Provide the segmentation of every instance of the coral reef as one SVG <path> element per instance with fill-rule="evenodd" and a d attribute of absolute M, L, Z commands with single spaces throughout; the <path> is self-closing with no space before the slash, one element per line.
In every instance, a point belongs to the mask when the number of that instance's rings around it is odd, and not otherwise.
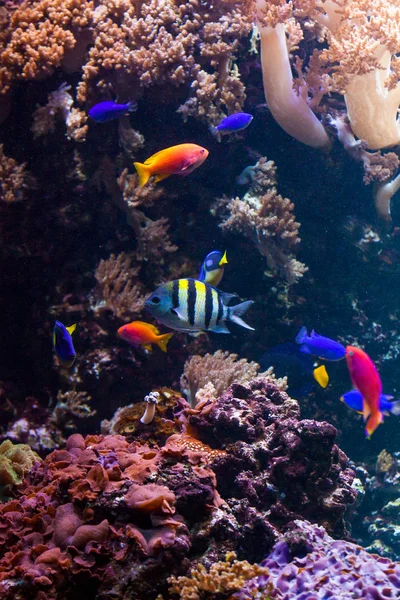
<path fill-rule="evenodd" d="M 254 167 L 252 184 L 249 190 L 242 199 L 236 198 L 229 200 L 224 198 L 215 204 L 214 211 L 222 214 L 223 219 L 221 225 L 222 230 L 242 233 L 253 242 L 260 253 L 266 258 L 268 266 L 272 271 L 279 274 L 286 279 L 289 284 L 295 283 L 307 270 L 306 266 L 294 258 L 293 254 L 300 241 L 298 234 L 300 224 L 296 222 L 293 213 L 294 205 L 290 200 L 279 195 L 276 186 L 276 168 L 273 162 L 262 157 Z"/>
<path fill-rule="evenodd" d="M 195 406 L 198 401 L 203 397 L 207 386 L 207 392 L 215 397 L 221 394 L 228 386 L 234 382 L 238 382 L 242 383 L 258 376 L 272 376 L 272 370 L 265 373 L 258 373 L 260 368 L 259 364 L 253 361 L 249 362 L 245 359 L 239 359 L 237 354 L 217 350 L 214 354 L 205 354 L 204 356 L 194 355 L 189 358 L 185 363 L 183 372 L 180 382 L 181 388 L 187 397 L 191 406 Z M 285 389 L 285 382 L 280 379 L 278 383 L 283 391 Z"/>
<path fill-rule="evenodd" d="M 3 144 L 0 144 L 0 200 L 9 203 L 23 200 L 26 189 L 33 186 L 33 179 L 27 171 L 26 168 L 26 164 L 19 164 L 12 158 L 6 156 L 4 152 L 4 148 Z"/>
<path fill-rule="evenodd" d="M 15 486 L 20 485 L 26 475 L 32 468 L 35 463 L 41 460 L 39 456 L 26 444 L 14 444 L 9 440 L 4 440 L 0 446 L 0 497 L 2 497 Z"/>
<path fill-rule="evenodd" d="M 154 599 L 156 594 L 167 594 L 169 576 L 181 576 L 200 561 L 206 569 L 230 552 L 236 552 L 239 560 L 260 561 L 269 551 L 293 518 L 307 518 L 324 525 L 337 535 L 344 535 L 344 511 L 355 495 L 351 487 L 352 473 L 347 467 L 347 459 L 334 443 L 336 430 L 326 423 L 298 420 L 298 404 L 289 398 L 271 376 L 242 384 L 233 384 L 220 398 L 193 410 L 182 400 L 180 416 L 181 433 L 158 439 L 161 445 L 128 440 L 120 435 L 92 436 L 72 435 L 67 441 L 65 450 L 56 450 L 26 472 L 23 486 L 15 491 L 13 499 L 0 507 L 2 550 L 0 554 L 0 591 L 3 598 L 23 598 L 28 591 L 32 599 L 57 596 L 66 585 L 84 584 L 88 597 L 109 597 L 113 594 L 123 599 Z M 236 576 L 257 574 L 260 569 L 234 562 L 230 569 Z M 154 419 L 146 428 L 158 430 L 161 422 Z"/>
<path fill-rule="evenodd" d="M 285 600 L 299 600 L 309 597 L 320 599 L 330 597 L 337 599 L 355 598 L 397 598 L 400 585 L 400 564 L 370 554 L 360 547 L 349 542 L 333 540 L 322 528 L 305 522 L 295 521 L 295 527 L 286 535 L 284 540 L 277 543 L 269 557 L 260 564 L 267 570 L 267 574 L 261 575 L 245 585 L 243 589 L 231 597 L 237 600 L 243 600 L 273 598 Z"/>

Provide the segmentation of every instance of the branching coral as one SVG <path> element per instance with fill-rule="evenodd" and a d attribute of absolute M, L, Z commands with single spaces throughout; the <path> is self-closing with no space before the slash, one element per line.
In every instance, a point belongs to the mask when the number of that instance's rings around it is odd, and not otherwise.
<path fill-rule="evenodd" d="M 141 265 L 133 265 L 131 257 L 125 253 L 120 253 L 118 256 L 112 255 L 106 260 L 102 259 L 99 264 L 95 272 L 95 276 L 97 281 L 97 286 L 94 293 L 96 300 L 93 310 L 97 312 L 104 310 L 109 310 L 117 317 L 123 319 L 133 318 L 141 312 L 145 301 L 144 290 L 138 276 Z"/>
<path fill-rule="evenodd" d="M 6 202 L 13 202 L 23 200 L 25 192 L 25 190 L 32 186 L 33 182 L 32 178 L 26 170 L 26 164 L 18 164 L 13 158 L 7 157 L 4 153 L 4 149 L 3 144 L 0 144 L 0 199 Z"/>
<path fill-rule="evenodd" d="M 210 597 L 210 595 L 224 594 L 228 595 L 243 588 L 246 582 L 255 577 L 268 574 L 268 570 L 256 564 L 253 565 L 246 561 L 237 561 L 235 553 L 230 552 L 226 555 L 225 560 L 213 563 L 208 570 L 202 564 L 198 564 L 191 572 L 189 576 L 172 577 L 168 580 L 171 585 L 169 593 L 178 595 L 181 600 L 199 600 Z"/>
<path fill-rule="evenodd" d="M 103 0 L 96 5 L 90 1 L 69 0 L 61 4 L 55 0 L 25 1 L 22 5 L 11 9 L 0 30 L 0 82 L 3 93 L 7 92 L 17 79 L 41 79 L 52 74 L 58 66 L 67 71 L 78 70 L 83 63 L 83 78 L 77 89 L 81 103 L 94 95 L 92 89 L 103 89 L 108 95 L 110 86 L 116 93 L 140 95 L 143 89 L 154 85 L 169 84 L 176 86 L 187 84 L 197 86 L 199 81 L 211 78 L 215 85 L 214 94 L 201 100 L 198 109 L 201 117 L 205 118 L 204 106 L 212 107 L 215 115 L 222 110 L 234 110 L 240 107 L 244 100 L 243 86 L 236 75 L 230 72 L 229 64 L 239 46 L 240 38 L 245 39 L 251 29 L 251 0 L 222 0 L 215 4 L 203 4 L 196 1 L 148 0 L 139 3 L 132 0 Z"/>
<path fill-rule="evenodd" d="M 197 401 L 204 400 L 206 386 L 212 384 L 212 394 L 216 397 L 225 389 L 234 382 L 245 382 L 257 376 L 260 366 L 256 361 L 249 362 L 245 359 L 239 359 L 237 354 L 217 350 L 213 355 L 207 354 L 204 356 L 193 355 L 186 361 L 180 383 L 182 389 L 188 397 L 191 406 L 195 406 Z M 272 370 L 259 375 L 269 376 L 273 377 Z M 283 390 L 285 384 L 284 380 L 279 380 Z"/>
<path fill-rule="evenodd" d="M 47 135 L 55 132 L 57 119 L 63 121 L 67 128 L 67 134 L 68 138 L 83 142 L 85 141 L 88 127 L 86 114 L 78 109 L 73 107 L 73 98 L 69 92 L 71 87 L 64 83 L 55 91 L 50 93 L 46 105 L 38 107 L 33 114 L 33 123 L 31 128 L 35 138 Z"/>
<path fill-rule="evenodd" d="M 276 186 L 276 168 L 273 162 L 262 158 L 258 162 L 254 169 L 254 178 L 251 188 L 242 199 L 236 198 L 229 200 L 224 198 L 216 203 L 215 212 L 222 212 L 223 220 L 220 226 L 225 231 L 240 232 L 253 241 L 261 254 L 266 257 L 269 268 L 273 271 L 281 275 L 291 284 L 296 282 L 307 271 L 307 267 L 302 263 L 296 260 L 293 255 L 300 241 L 298 234 L 300 224 L 296 221 L 293 213 L 294 205 L 290 200 L 279 195 Z"/>

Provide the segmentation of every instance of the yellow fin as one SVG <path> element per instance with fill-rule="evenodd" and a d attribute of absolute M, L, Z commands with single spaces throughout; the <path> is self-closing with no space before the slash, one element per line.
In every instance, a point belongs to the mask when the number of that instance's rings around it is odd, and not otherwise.
<path fill-rule="evenodd" d="M 220 268 L 221 267 L 228 263 L 226 252 L 227 251 L 225 251 L 219 263 Z"/>
<path fill-rule="evenodd" d="M 163 352 L 167 352 L 167 345 L 169 341 L 173 335 L 173 333 L 169 333 L 161 335 L 157 338 L 156 342 L 159 347 Z"/>
<path fill-rule="evenodd" d="M 72 335 L 76 328 L 77 324 L 74 324 L 68 327 L 66 327 L 66 329 L 70 335 Z"/>
<path fill-rule="evenodd" d="M 147 344 L 144 344 L 143 346 L 147 351 L 152 352 L 152 347 L 151 343 Z"/>
<path fill-rule="evenodd" d="M 139 178 L 139 186 L 141 187 L 145 185 L 148 181 L 150 177 L 151 173 L 149 168 L 145 165 L 141 163 L 137 162 L 134 162 L 134 165 L 138 174 Z"/>
<path fill-rule="evenodd" d="M 163 174 L 158 174 L 155 178 L 155 182 L 159 182 L 170 176 L 170 173 L 161 173 Z"/>
<path fill-rule="evenodd" d="M 326 388 L 329 382 L 329 376 L 326 370 L 325 365 L 322 365 L 313 370 L 313 374 L 314 378 L 317 382 L 322 388 Z"/>

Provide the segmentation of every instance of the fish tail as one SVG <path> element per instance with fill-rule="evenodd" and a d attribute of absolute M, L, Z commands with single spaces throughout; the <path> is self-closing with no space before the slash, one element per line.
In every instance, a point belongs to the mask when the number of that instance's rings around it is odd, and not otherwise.
<path fill-rule="evenodd" d="M 141 187 L 145 185 L 148 181 L 150 177 L 151 174 L 149 168 L 145 165 L 141 163 L 137 162 L 134 162 L 134 165 L 138 174 L 139 178 L 139 186 Z"/>
<path fill-rule="evenodd" d="M 251 330 L 255 330 L 241 319 L 241 315 L 245 314 L 246 312 L 255 301 L 250 300 L 241 303 L 229 308 L 228 316 L 231 321 L 245 328 Z"/>
<path fill-rule="evenodd" d="M 169 341 L 172 337 L 174 333 L 168 333 L 162 335 L 158 337 L 156 342 L 159 347 L 163 352 L 167 352 L 167 345 Z"/>
<path fill-rule="evenodd" d="M 390 407 L 389 408 L 390 412 L 395 415 L 398 416 L 400 415 L 400 401 L 394 401 L 396 402 L 392 402 Z"/>
<path fill-rule="evenodd" d="M 128 111 L 131 112 L 135 112 L 137 109 L 137 103 L 134 101 L 129 101 L 128 104 Z"/>
<path fill-rule="evenodd" d="M 326 388 L 329 382 L 329 376 L 326 369 L 325 365 L 322 365 L 314 369 L 313 374 L 314 379 L 315 379 L 320 386 L 324 389 Z"/>
<path fill-rule="evenodd" d="M 307 336 L 307 328 L 304 326 L 302 326 L 295 339 L 295 340 L 298 344 L 302 344 L 305 340 Z"/>
<path fill-rule="evenodd" d="M 378 411 L 377 411 L 371 415 L 367 422 L 365 430 L 366 435 L 369 439 L 371 435 L 372 435 L 379 425 L 383 422 L 384 418 L 382 413 Z"/>

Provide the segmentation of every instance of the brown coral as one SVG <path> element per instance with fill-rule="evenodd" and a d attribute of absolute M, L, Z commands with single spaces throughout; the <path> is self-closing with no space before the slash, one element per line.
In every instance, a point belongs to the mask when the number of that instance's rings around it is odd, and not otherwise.
<path fill-rule="evenodd" d="M 230 231 L 242 233 L 254 243 L 261 254 L 266 257 L 269 268 L 274 272 L 284 277 L 289 284 L 293 284 L 307 271 L 307 267 L 293 256 L 300 242 L 298 233 L 300 225 L 295 219 L 293 212 L 294 204 L 288 199 L 281 196 L 278 192 L 276 186 L 276 168 L 273 162 L 261 157 L 254 169 L 254 181 L 250 189 L 242 199 L 236 198 L 229 200 L 225 198 L 216 203 L 216 212 L 223 212 L 223 220 L 220 226 L 225 231 Z"/>
<path fill-rule="evenodd" d="M 33 186 L 33 181 L 26 169 L 26 164 L 19 164 L 12 158 L 6 156 L 4 152 L 4 148 L 3 144 L 0 144 L 0 199 L 9 203 L 22 200 L 24 199 L 25 190 Z"/>

